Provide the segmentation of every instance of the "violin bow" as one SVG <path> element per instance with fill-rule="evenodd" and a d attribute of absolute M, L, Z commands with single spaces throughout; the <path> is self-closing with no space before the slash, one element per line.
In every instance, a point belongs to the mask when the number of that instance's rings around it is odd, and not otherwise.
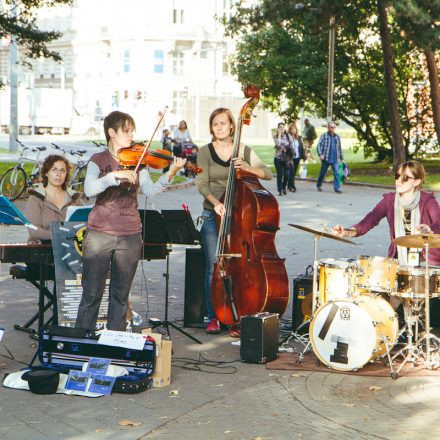
<path fill-rule="evenodd" d="M 159 119 L 150 139 L 141 156 L 134 170 L 136 172 L 137 172 L 142 162 L 142 161 L 146 154 L 148 152 L 154 137 L 168 109 L 168 106 L 165 106 L 165 107 L 160 118 Z"/>

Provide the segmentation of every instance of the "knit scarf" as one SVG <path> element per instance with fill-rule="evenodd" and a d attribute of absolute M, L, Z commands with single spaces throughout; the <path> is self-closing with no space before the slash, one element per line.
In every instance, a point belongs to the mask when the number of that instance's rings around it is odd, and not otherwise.
<path fill-rule="evenodd" d="M 420 191 L 415 191 L 413 199 L 408 202 L 403 202 L 399 194 L 396 192 L 394 206 L 394 222 L 395 238 L 405 236 L 404 215 L 405 217 L 404 210 L 411 210 L 411 234 L 417 233 L 416 227 L 420 224 L 420 209 L 419 205 L 420 199 Z M 400 265 L 408 265 L 408 248 L 397 245 L 398 259 Z"/>

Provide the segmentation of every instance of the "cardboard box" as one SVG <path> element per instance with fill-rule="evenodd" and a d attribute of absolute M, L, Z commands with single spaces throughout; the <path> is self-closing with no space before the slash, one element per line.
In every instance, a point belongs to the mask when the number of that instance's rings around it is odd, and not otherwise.
<path fill-rule="evenodd" d="M 142 331 L 143 334 L 149 334 L 155 339 L 156 343 L 156 355 L 154 372 L 152 376 L 153 380 L 153 387 L 164 387 L 169 385 L 171 380 L 171 367 L 172 345 L 172 341 L 168 340 L 162 340 L 162 335 L 157 333 L 152 333 L 151 329 L 147 328 Z"/>
<path fill-rule="evenodd" d="M 171 379 L 171 365 L 172 345 L 172 341 L 168 340 L 163 340 L 161 346 L 160 355 L 156 357 L 156 362 L 154 372 L 152 376 L 153 380 L 153 387 L 160 387 L 169 386 Z"/>

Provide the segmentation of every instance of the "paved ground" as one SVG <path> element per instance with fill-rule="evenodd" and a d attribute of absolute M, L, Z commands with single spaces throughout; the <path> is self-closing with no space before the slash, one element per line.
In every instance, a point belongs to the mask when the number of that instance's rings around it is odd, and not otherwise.
<path fill-rule="evenodd" d="M 351 376 L 333 373 L 295 372 L 266 370 L 264 365 L 239 363 L 239 350 L 225 332 L 219 336 L 206 336 L 202 330 L 188 329 L 205 343 L 200 346 L 173 330 L 172 337 L 174 346 L 172 384 L 167 388 L 153 389 L 138 395 L 113 394 L 110 398 L 91 399 L 61 395 L 39 396 L 23 391 L 0 388 L 0 439 L 6 439 L 155 439 L 293 439 L 298 438 L 323 439 L 392 439 L 439 438 L 438 415 L 438 402 L 440 398 L 440 377 L 401 378 L 396 381 L 386 378 Z M 358 187 L 345 187 L 343 196 L 333 193 L 330 186 L 324 186 L 324 193 L 318 193 L 313 183 L 299 182 L 297 193 L 279 198 L 281 213 L 281 229 L 277 235 L 277 250 L 285 259 L 290 279 L 313 261 L 313 239 L 311 235 L 289 227 L 287 223 L 298 223 L 318 228 L 339 223 L 347 225 L 361 218 L 381 197 L 383 190 Z M 23 323 L 36 308 L 36 291 L 24 282 L 9 279 L 9 265 L 1 265 L 0 326 L 7 329 L 0 352 L 6 354 L 5 347 L 9 348 L 16 360 L 0 358 L 0 372 L 16 371 L 23 366 L 18 361 L 29 362 L 35 350 L 34 343 L 26 334 L 13 330 L 13 323 Z M 151 261 L 139 266 L 132 292 L 135 309 L 145 317 L 164 317 L 164 261 Z M 367 236 L 357 240 L 358 247 L 323 238 L 319 244 L 319 257 L 354 257 L 358 255 L 385 255 L 388 245 L 388 228 L 383 223 Z M 183 304 L 185 248 L 176 246 L 171 254 L 170 305 L 170 318 L 179 322 L 183 317 Z M 183 190 L 168 192 L 160 196 L 154 204 L 157 209 L 177 208 L 186 203 L 194 218 L 201 212 L 201 200 L 195 188 L 191 187 Z M 201 355 L 211 360 L 230 362 L 225 369 L 211 372 L 182 369 L 181 357 L 196 359 Z M 0 229 L 0 241 L 23 241 L 27 234 L 20 227 L 4 228 Z M 141 423 L 136 427 L 120 427 L 119 422 L 122 418 Z M 267 183 L 268 189 L 275 193 L 275 181 Z M 290 304 L 286 316 L 291 313 Z"/>

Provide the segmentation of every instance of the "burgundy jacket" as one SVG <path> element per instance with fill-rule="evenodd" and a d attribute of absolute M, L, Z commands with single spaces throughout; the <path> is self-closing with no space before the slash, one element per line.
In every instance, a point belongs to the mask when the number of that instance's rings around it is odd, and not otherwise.
<path fill-rule="evenodd" d="M 382 218 L 386 217 L 389 225 L 391 243 L 389 248 L 388 257 L 394 258 L 396 254 L 396 245 L 391 241 L 395 238 L 394 221 L 394 204 L 396 192 L 384 194 L 382 200 L 357 224 L 350 227 L 356 229 L 358 237 L 363 235 L 373 228 L 378 225 Z M 420 205 L 421 222 L 430 226 L 434 233 L 440 233 L 440 207 L 433 193 L 421 191 L 419 207 Z M 433 265 L 440 265 L 440 249 L 429 249 L 429 263 Z"/>

